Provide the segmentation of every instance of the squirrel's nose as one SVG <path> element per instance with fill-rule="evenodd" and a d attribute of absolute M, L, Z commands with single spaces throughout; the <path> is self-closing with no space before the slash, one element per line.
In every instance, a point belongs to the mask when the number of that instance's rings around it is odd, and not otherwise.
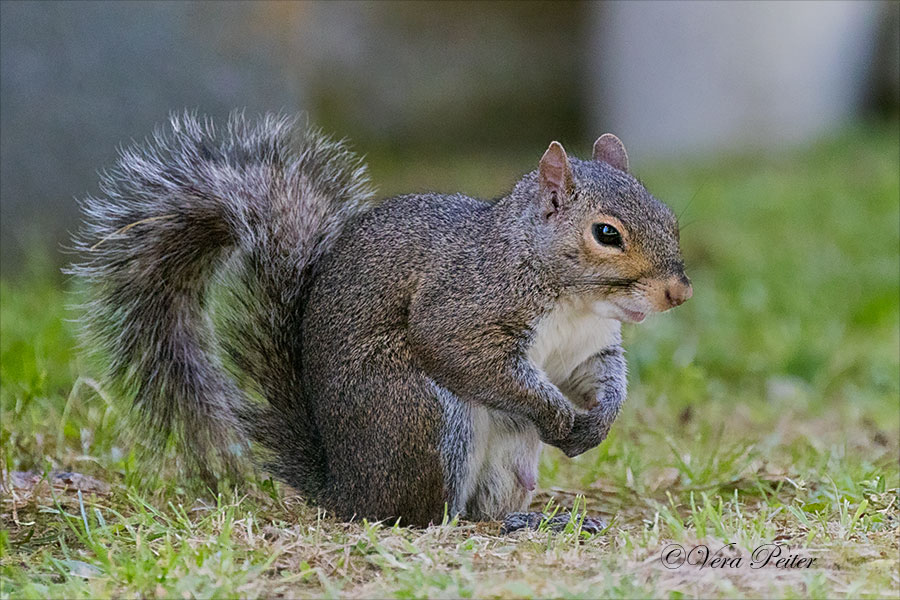
<path fill-rule="evenodd" d="M 682 304 L 692 296 L 692 286 L 689 279 L 684 276 L 671 279 L 666 287 L 665 296 L 671 308 Z"/>

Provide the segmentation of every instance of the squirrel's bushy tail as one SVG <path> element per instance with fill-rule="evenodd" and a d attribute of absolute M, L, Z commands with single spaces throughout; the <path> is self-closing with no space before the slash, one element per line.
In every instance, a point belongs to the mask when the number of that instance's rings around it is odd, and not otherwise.
<path fill-rule="evenodd" d="M 222 471 L 233 472 L 246 441 L 255 440 L 270 450 L 269 469 L 311 497 L 317 495 L 323 476 L 321 451 L 302 396 L 300 352 L 302 305 L 317 263 L 327 253 L 347 221 L 367 208 L 373 195 L 363 163 L 342 144 L 287 118 L 267 115 L 253 122 L 234 114 L 223 129 L 187 113 L 171 119 L 169 129 L 157 131 L 148 142 L 123 150 L 115 167 L 101 176 L 101 197 L 83 201 L 85 224 L 75 243 L 84 258 L 69 271 L 84 282 L 88 296 L 83 315 L 85 346 L 102 356 L 108 382 L 118 395 L 132 398 L 147 446 L 160 449 L 174 436 L 180 443 L 178 453 L 212 482 Z M 230 273 L 225 314 L 227 335 L 215 335 L 209 310 L 211 284 L 221 272 Z"/>

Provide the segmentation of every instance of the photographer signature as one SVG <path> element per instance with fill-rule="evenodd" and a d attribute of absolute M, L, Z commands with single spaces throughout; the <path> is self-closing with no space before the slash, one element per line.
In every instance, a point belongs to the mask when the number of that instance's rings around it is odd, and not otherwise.
<path fill-rule="evenodd" d="M 687 550 L 681 544 L 670 544 L 663 549 L 660 558 L 662 565 L 669 569 L 677 569 L 686 564 L 700 569 L 707 568 L 742 568 L 745 558 L 732 542 L 723 546 L 715 552 L 711 552 L 708 546 L 700 544 Z M 758 569 L 768 566 L 780 569 L 790 569 L 811 568 L 818 559 L 814 557 L 805 557 L 795 553 L 791 553 L 786 547 L 775 543 L 767 543 L 757 547 L 749 556 L 749 568 Z"/>

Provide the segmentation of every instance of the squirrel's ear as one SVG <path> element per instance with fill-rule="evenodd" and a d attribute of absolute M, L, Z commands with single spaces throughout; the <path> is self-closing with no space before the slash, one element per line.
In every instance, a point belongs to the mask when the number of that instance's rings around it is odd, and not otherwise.
<path fill-rule="evenodd" d="M 574 182 L 568 157 L 562 145 L 554 140 L 550 145 L 540 160 L 539 175 L 540 194 L 545 203 L 544 217 L 550 217 L 559 210 L 561 204 L 574 192 Z"/>
<path fill-rule="evenodd" d="M 628 156 L 624 145 L 618 137 L 610 133 L 605 133 L 598 138 L 593 147 L 593 152 L 592 156 L 595 161 L 606 162 L 615 168 L 627 173 L 629 170 L 629 165 Z"/>

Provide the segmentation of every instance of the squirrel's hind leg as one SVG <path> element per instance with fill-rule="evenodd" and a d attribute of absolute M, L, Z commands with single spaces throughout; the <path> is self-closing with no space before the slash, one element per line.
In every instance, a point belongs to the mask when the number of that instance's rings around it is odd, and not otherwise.
<path fill-rule="evenodd" d="M 398 368 L 398 364 L 385 361 L 381 364 L 371 359 L 366 370 L 318 382 L 316 402 L 317 420 L 328 467 L 322 504 L 344 518 L 394 521 L 399 518 L 401 525 L 422 526 L 441 522 L 447 494 L 439 447 L 441 406 L 435 398 L 429 381 L 411 369 Z"/>

